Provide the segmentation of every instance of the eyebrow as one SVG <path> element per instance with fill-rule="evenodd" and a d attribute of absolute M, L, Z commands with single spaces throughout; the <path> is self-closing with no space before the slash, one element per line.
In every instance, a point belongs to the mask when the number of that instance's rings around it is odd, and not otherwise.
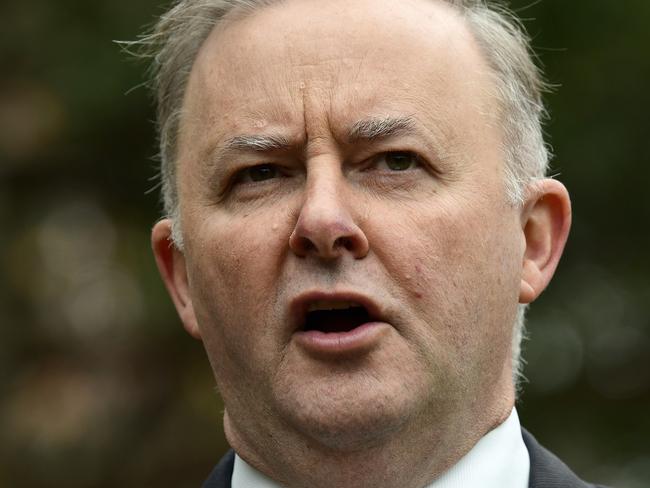
<path fill-rule="evenodd" d="M 410 117 L 374 117 L 361 120 L 353 124 L 348 131 L 347 138 L 350 143 L 373 140 L 415 131 L 415 123 L 414 118 Z M 221 154 L 233 151 L 265 152 L 279 150 L 289 150 L 293 145 L 289 139 L 280 135 L 238 135 L 229 139 L 216 151 Z"/>
<path fill-rule="evenodd" d="M 278 135 L 238 135 L 226 141 L 221 150 L 221 151 L 225 152 L 234 150 L 239 151 L 264 152 L 278 150 L 285 150 L 291 148 L 291 141 L 285 137 Z"/>
<path fill-rule="evenodd" d="M 405 117 L 374 117 L 361 120 L 357 122 L 349 129 L 347 137 L 350 143 L 362 141 L 372 141 L 376 139 L 385 138 L 415 131 L 415 121 L 411 116 Z"/>
<path fill-rule="evenodd" d="M 223 165 L 217 164 L 230 152 L 244 152 L 261 153 L 275 151 L 288 151 L 295 147 L 295 142 L 280 134 L 244 134 L 232 137 L 218 146 L 207 151 L 208 159 L 212 161 L 212 166 L 216 173 L 220 173 Z M 367 142 L 398 135 L 414 133 L 418 132 L 415 120 L 412 116 L 406 116 L 396 117 L 389 116 L 385 117 L 369 117 L 355 122 L 347 131 L 347 137 L 348 143 Z"/>

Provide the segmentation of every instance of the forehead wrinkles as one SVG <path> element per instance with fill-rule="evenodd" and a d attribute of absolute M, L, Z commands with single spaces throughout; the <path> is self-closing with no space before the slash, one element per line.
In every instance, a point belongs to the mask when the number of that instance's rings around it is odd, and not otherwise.
<path fill-rule="evenodd" d="M 246 125 L 256 129 L 259 125 L 276 123 L 315 132 L 317 127 L 328 128 L 347 118 L 360 116 L 365 109 L 385 106 L 388 99 L 407 101 L 419 112 L 443 114 L 454 110 L 446 101 L 467 102 L 484 114 L 492 113 L 484 97 L 476 97 L 491 83 L 481 70 L 488 71 L 466 27 L 453 11 L 444 16 L 447 6 L 433 2 L 443 10 L 430 12 L 424 24 L 403 11 L 390 20 L 378 9 L 370 10 L 375 17 L 355 18 L 348 11 L 338 24 L 332 22 L 332 8 L 319 2 L 294 2 L 290 0 L 260 10 L 215 29 L 201 51 L 187 90 L 201 92 L 186 107 L 193 117 L 198 115 L 202 135 L 213 130 Z M 297 22 L 288 23 L 292 15 L 306 10 L 309 5 L 313 17 L 299 18 Z M 365 3 L 350 2 L 352 11 Z M 415 2 L 420 9 L 429 2 Z"/>

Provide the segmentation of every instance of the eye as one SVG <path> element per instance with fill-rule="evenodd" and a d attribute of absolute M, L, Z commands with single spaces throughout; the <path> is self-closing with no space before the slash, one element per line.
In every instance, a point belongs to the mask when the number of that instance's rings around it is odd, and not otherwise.
<path fill-rule="evenodd" d="M 280 174 L 276 166 L 269 164 L 263 164 L 246 168 L 237 173 L 235 182 L 240 183 L 260 182 L 278 177 Z"/>
<path fill-rule="evenodd" d="M 390 152 L 387 152 L 377 156 L 375 161 L 378 166 L 385 166 L 388 170 L 397 172 L 404 171 L 415 168 L 419 165 L 419 158 L 415 153 L 408 151 L 394 151 Z"/>

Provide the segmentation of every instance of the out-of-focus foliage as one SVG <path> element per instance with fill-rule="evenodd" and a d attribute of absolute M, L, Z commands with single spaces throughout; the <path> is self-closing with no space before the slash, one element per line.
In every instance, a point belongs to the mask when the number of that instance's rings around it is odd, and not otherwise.
<path fill-rule="evenodd" d="M 129 59 L 111 40 L 132 39 L 163 10 L 152 0 L 131 1 L 33 0 L 3 3 L 0 12 L 0 202 L 0 487 L 198 486 L 225 447 L 222 434 L 220 402 L 201 345 L 184 334 L 159 279 L 149 249 L 149 228 L 160 211 L 156 195 L 146 191 L 155 185 L 153 113 L 146 91 L 142 87 L 144 66 Z M 625 488 L 642 488 L 650 479 L 650 341 L 650 201 L 646 190 L 650 182 L 650 146 L 648 142 L 650 95 L 650 2 L 639 0 L 620 2 L 544 0 L 527 8 L 524 0 L 513 3 L 531 34 L 550 81 L 561 86 L 547 98 L 552 116 L 547 130 L 557 155 L 554 168 L 574 196 L 574 226 L 566 256 L 550 289 L 531 310 L 526 374 L 530 380 L 518 406 L 525 425 L 584 476 Z"/>

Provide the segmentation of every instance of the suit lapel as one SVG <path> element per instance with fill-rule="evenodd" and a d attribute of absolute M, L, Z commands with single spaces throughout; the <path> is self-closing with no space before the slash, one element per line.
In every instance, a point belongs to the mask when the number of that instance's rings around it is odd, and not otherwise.
<path fill-rule="evenodd" d="M 533 436 L 524 429 L 522 429 L 522 436 L 530 455 L 530 469 L 529 488 L 598 488 L 597 486 L 585 483 L 581 480 L 558 458 L 539 444 Z"/>
<path fill-rule="evenodd" d="M 231 488 L 231 482 L 234 465 L 235 453 L 231 448 L 219 462 L 210 474 L 208 478 L 203 484 L 202 488 Z"/>

